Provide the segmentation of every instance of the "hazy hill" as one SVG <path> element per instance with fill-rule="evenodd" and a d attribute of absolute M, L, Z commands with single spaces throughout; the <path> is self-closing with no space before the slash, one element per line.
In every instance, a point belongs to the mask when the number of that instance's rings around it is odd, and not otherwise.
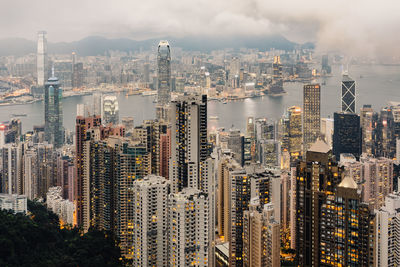
<path fill-rule="evenodd" d="M 213 38 L 209 37 L 205 38 L 198 37 L 180 38 L 161 38 L 168 40 L 172 47 L 180 47 L 185 50 L 207 51 L 219 49 L 230 48 L 238 49 L 243 47 L 248 48 L 256 48 L 260 50 L 264 50 L 272 48 L 286 50 L 293 50 L 298 44 L 294 43 L 279 35 L 273 36 L 257 37 L 251 37 Z M 116 39 L 112 39 L 96 36 L 91 36 L 78 41 L 70 42 L 48 43 L 48 50 L 49 54 L 57 53 L 62 54 L 68 54 L 74 51 L 83 56 L 96 55 L 102 55 L 109 50 L 130 51 L 136 51 L 140 49 L 146 50 L 153 49 L 156 47 L 160 39 L 152 39 L 140 41 L 124 38 Z M 36 52 L 36 42 L 20 38 L 0 39 L 0 56 L 9 55 L 23 55 Z M 307 47 L 311 46 L 308 42 Z"/>

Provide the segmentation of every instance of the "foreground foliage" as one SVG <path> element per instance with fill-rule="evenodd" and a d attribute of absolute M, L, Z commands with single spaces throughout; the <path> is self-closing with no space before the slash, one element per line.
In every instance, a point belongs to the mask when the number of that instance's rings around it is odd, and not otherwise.
<path fill-rule="evenodd" d="M 0 266 L 110 266 L 123 266 L 119 260 L 120 256 L 120 251 L 111 235 L 104 232 L 92 230 L 82 236 L 77 229 L 60 229 L 58 216 L 53 213 L 48 211 L 42 204 L 34 202 L 28 202 L 28 209 L 31 214 L 27 216 L 22 214 L 14 214 L 8 211 L 0 211 Z"/>

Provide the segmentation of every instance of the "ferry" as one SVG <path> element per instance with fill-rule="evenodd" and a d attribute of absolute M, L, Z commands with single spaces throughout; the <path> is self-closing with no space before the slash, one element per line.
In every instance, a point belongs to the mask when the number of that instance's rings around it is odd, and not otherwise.
<path fill-rule="evenodd" d="M 217 116 L 209 116 L 209 119 L 212 120 L 219 120 L 219 117 Z"/>
<path fill-rule="evenodd" d="M 27 114 L 25 113 L 22 113 L 18 114 L 10 114 L 11 117 L 27 117 Z"/>

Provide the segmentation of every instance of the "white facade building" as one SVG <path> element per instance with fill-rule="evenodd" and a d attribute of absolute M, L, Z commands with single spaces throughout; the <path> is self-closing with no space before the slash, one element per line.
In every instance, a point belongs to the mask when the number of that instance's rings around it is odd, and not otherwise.
<path fill-rule="evenodd" d="M 208 252 L 209 240 L 209 235 L 208 231 L 209 227 L 209 208 L 207 202 L 207 195 L 198 190 L 193 188 L 185 188 L 180 192 L 175 194 L 171 194 L 169 200 L 169 255 L 169 260 L 170 266 L 209 266 L 209 256 Z"/>
<path fill-rule="evenodd" d="M 170 182 L 161 176 L 149 175 L 140 180 L 136 180 L 133 184 L 133 198 L 135 210 L 133 213 L 134 222 L 133 229 L 133 266 L 168 266 L 168 196 L 170 189 Z"/>
<path fill-rule="evenodd" d="M 400 197 L 400 193 L 394 193 L 388 195 L 385 200 L 385 205 L 380 208 L 379 210 L 375 210 L 376 216 L 376 266 L 379 267 L 400 266 Z"/>
<path fill-rule="evenodd" d="M 54 187 L 50 187 L 46 195 L 46 200 L 47 208 L 52 211 L 59 216 L 60 219 L 62 224 L 67 225 L 72 225 L 74 224 L 74 220 L 73 215 L 74 215 L 75 207 L 74 203 L 68 200 L 63 199 L 62 196 L 62 188 L 58 186 Z"/>
<path fill-rule="evenodd" d="M 0 209 L 5 210 L 11 210 L 16 213 L 27 213 L 27 197 L 23 195 L 13 194 L 0 194 Z"/>

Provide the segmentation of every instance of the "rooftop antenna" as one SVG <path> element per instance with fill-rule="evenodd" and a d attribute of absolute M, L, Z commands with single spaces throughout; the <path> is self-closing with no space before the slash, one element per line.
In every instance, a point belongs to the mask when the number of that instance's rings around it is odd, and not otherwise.
<path fill-rule="evenodd" d="M 56 77 L 54 75 L 54 63 L 52 66 L 52 77 Z"/>

